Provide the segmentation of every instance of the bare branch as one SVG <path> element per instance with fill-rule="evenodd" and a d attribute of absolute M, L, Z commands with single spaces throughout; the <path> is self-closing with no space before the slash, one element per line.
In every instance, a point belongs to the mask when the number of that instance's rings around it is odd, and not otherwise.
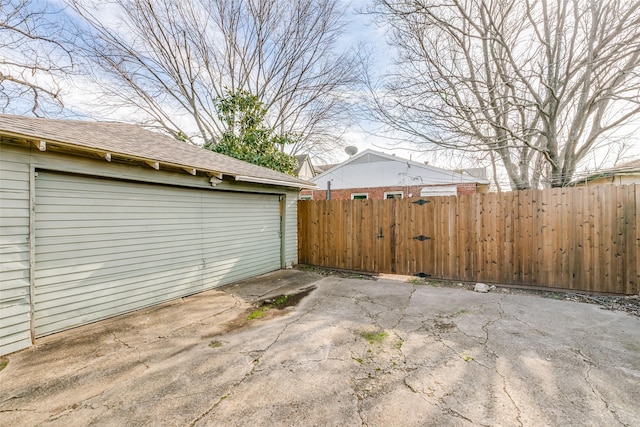
<path fill-rule="evenodd" d="M 111 108 L 126 107 L 134 109 L 152 123 L 175 135 L 188 135 L 195 143 L 215 142 L 225 129 L 216 116 L 212 100 L 223 95 L 228 87 L 231 92 L 242 89 L 257 95 L 268 109 L 267 122 L 280 133 L 297 135 L 299 143 L 290 148 L 294 151 L 322 152 L 336 141 L 325 137 L 348 124 L 350 103 L 346 95 L 357 81 L 354 73 L 355 59 L 349 52 L 337 53 L 337 43 L 344 27 L 342 2 L 338 0 L 252 0 L 239 2 L 231 0 L 115 0 L 110 3 L 110 13 L 117 13 L 119 22 L 104 22 L 101 6 L 89 0 L 68 0 L 86 27 L 84 56 L 95 70 L 94 79 L 102 85 L 105 103 Z"/>
<path fill-rule="evenodd" d="M 465 151 L 494 152 L 506 169 L 513 189 L 531 188 L 540 185 L 562 186 L 570 183 L 577 165 L 605 140 L 612 138 L 619 127 L 637 118 L 640 112 L 640 1 L 618 0 L 528 0 L 521 2 L 506 0 L 376 0 L 375 7 L 369 12 L 390 29 L 390 43 L 399 50 L 395 70 L 384 77 L 384 86 L 376 86 L 367 80 L 372 98 L 372 112 L 378 120 L 417 143 Z"/>
<path fill-rule="evenodd" d="M 73 34 L 67 31 L 67 24 L 61 11 L 40 2 L 29 0 L 0 0 L 0 111 L 5 113 L 24 114 L 30 113 L 36 116 L 41 116 L 59 112 L 64 109 L 61 81 L 67 75 L 74 71 L 74 64 L 72 52 Z"/>

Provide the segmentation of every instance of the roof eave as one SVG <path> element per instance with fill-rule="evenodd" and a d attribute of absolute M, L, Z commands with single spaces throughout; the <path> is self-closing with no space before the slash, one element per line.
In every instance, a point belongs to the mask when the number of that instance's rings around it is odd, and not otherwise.
<path fill-rule="evenodd" d="M 299 182 L 292 182 L 279 180 L 239 175 L 235 176 L 235 181 L 245 182 L 249 182 L 253 183 L 274 185 L 288 187 L 303 189 L 312 189 L 316 188 L 316 185 L 311 183 L 306 184 Z"/>
<path fill-rule="evenodd" d="M 229 171 L 198 168 L 192 165 L 163 161 L 149 157 L 137 156 L 122 152 L 110 151 L 71 143 L 49 138 L 41 138 L 40 136 L 0 130 L 0 134 L 10 137 L 23 139 L 28 141 L 32 140 L 43 141 L 45 149 L 40 151 L 46 151 L 46 146 L 51 144 L 65 148 L 74 151 L 95 154 L 103 158 L 108 154 L 109 159 L 116 157 L 120 157 L 149 164 L 152 163 L 182 169 L 194 176 L 196 171 L 200 171 L 210 176 L 215 176 L 221 179 L 223 175 L 231 176 L 239 181 L 267 184 L 298 188 L 311 189 L 316 188 L 315 184 L 307 184 L 255 177 L 244 175 L 238 175 Z"/>

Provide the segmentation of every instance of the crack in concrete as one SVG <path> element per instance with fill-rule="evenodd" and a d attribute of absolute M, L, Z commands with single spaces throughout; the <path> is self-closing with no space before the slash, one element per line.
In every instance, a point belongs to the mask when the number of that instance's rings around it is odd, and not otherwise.
<path fill-rule="evenodd" d="M 208 319 L 210 319 L 223 314 L 227 312 L 231 311 L 237 308 L 243 304 L 235 299 L 233 306 L 210 315 L 197 320 L 198 324 L 202 325 L 203 326 L 207 326 L 211 323 L 205 321 Z M 176 332 L 181 330 L 188 327 L 192 325 L 187 325 L 185 326 L 177 329 L 172 332 Z"/>
<path fill-rule="evenodd" d="M 536 332 L 537 333 L 542 336 L 548 337 L 550 334 L 532 326 L 532 325 L 520 319 L 516 316 L 514 316 L 513 319 L 518 322 L 524 325 L 529 329 Z"/>
<path fill-rule="evenodd" d="M 397 329 L 399 325 L 406 316 L 406 312 L 416 291 L 415 287 L 407 299 L 407 303 L 399 310 L 400 315 L 390 331 L 400 343 L 392 351 L 397 351 L 398 355 L 397 360 L 392 355 L 389 365 L 385 368 L 385 372 L 390 373 L 396 372 L 400 374 L 397 378 L 412 392 L 416 394 L 427 403 L 434 406 L 444 414 L 448 416 L 464 420 L 474 425 L 489 427 L 488 425 L 475 421 L 461 413 L 449 407 L 444 401 L 428 395 L 414 388 L 408 381 L 408 370 L 402 366 L 406 361 L 407 356 L 402 349 L 405 340 Z M 356 407 L 360 420 L 361 425 L 366 425 L 362 410 L 363 403 L 367 398 L 367 384 L 374 382 L 378 375 L 377 371 L 371 371 L 361 363 L 363 359 L 357 358 L 353 348 L 349 348 L 351 358 L 358 363 L 367 375 L 360 377 L 352 377 L 350 383 L 356 399 Z M 435 341 L 439 341 L 459 358 L 465 360 L 464 356 L 460 354 L 443 340 L 439 331 L 435 328 L 431 333 Z M 377 317 L 386 311 L 382 310 L 375 314 L 359 303 L 358 299 L 354 297 L 354 301 L 378 327 Z M 485 334 L 485 338 L 481 343 L 486 344 L 489 339 L 488 327 L 502 318 L 502 312 L 498 318 L 489 320 L 483 327 Z M 505 378 L 497 372 L 503 380 L 503 390 L 509 397 L 518 412 L 517 419 L 520 425 L 520 410 L 506 390 Z M 425 322 L 430 321 L 437 325 L 438 317 L 434 319 L 426 319 Z M 369 359 L 374 360 L 374 354 L 367 355 Z M 367 303 L 374 303 L 367 299 L 363 298 Z M 423 324 L 418 330 L 423 328 Z M 457 314 L 447 317 L 453 317 Z"/>
<path fill-rule="evenodd" d="M 374 325 L 379 326 L 377 323 L 377 315 L 383 312 L 384 311 L 381 311 L 377 313 L 373 313 L 360 303 L 360 302 L 356 297 L 352 297 L 354 298 L 350 298 L 354 301 L 354 304 L 362 310 L 366 316 L 367 317 L 372 321 Z"/>
<path fill-rule="evenodd" d="M 366 422 L 362 413 L 362 407 L 363 399 L 358 392 L 358 391 L 355 384 L 353 386 L 349 381 L 350 387 L 351 389 L 355 398 L 355 403 L 354 401 L 356 413 L 358 415 L 359 423 L 360 426 L 367 426 Z"/>
<path fill-rule="evenodd" d="M 120 339 L 116 334 L 116 333 L 107 329 L 107 332 L 110 333 L 113 337 L 114 341 L 123 345 L 127 348 L 133 350 L 135 350 L 138 354 L 138 362 L 145 366 L 147 370 L 150 367 L 146 362 L 142 361 L 141 352 L 141 351 L 138 347 L 130 345 L 126 342 Z"/>
<path fill-rule="evenodd" d="M 39 411 L 36 409 L 27 409 L 19 408 L 15 408 L 13 409 L 0 409 L 0 413 L 19 412 L 33 412 L 35 413 Z"/>
<path fill-rule="evenodd" d="M 614 418 L 619 424 L 623 426 L 628 427 L 628 424 L 624 423 L 620 418 L 617 412 L 610 406 L 608 401 L 601 396 L 596 390 L 595 386 L 592 382 L 590 378 L 590 373 L 592 369 L 597 366 L 589 358 L 584 355 L 580 349 L 572 349 L 571 350 L 582 358 L 582 359 L 587 365 L 587 367 L 584 378 L 586 383 L 588 384 L 592 392 L 605 406 L 607 410 L 611 413 Z"/>
<path fill-rule="evenodd" d="M 423 400 L 426 400 L 426 396 L 421 392 L 417 390 L 407 382 L 407 378 L 406 375 L 403 379 L 403 384 L 411 391 L 416 394 L 420 395 L 421 398 L 423 398 Z"/>
<path fill-rule="evenodd" d="M 396 323 L 392 327 L 393 330 L 397 329 L 402 320 L 406 317 L 406 312 L 417 289 L 416 287 L 413 287 L 407 299 L 407 303 L 399 310 L 401 313 Z"/>
<path fill-rule="evenodd" d="M 241 304 L 248 302 L 243 299 L 235 295 L 234 294 L 223 289 L 220 289 L 219 291 L 231 297 L 234 301 L 234 307 L 238 305 L 243 305 Z"/>
<path fill-rule="evenodd" d="M 209 414 L 217 408 L 221 402 L 228 398 L 229 395 L 231 395 L 233 390 L 245 382 L 255 371 L 258 363 L 261 356 L 256 358 L 252 358 L 249 362 L 251 366 L 250 370 L 238 381 L 230 385 L 227 389 L 226 393 L 219 397 L 217 401 L 208 409 L 200 415 L 190 422 L 189 427 L 193 427 L 196 423 Z"/>
<path fill-rule="evenodd" d="M 403 380 L 404 385 L 412 392 L 416 394 L 423 400 L 427 403 L 432 405 L 436 407 L 443 413 L 450 416 L 462 419 L 474 425 L 479 425 L 483 427 L 490 427 L 490 425 L 485 424 L 475 421 L 459 412 L 454 410 L 447 405 L 441 398 L 436 398 L 432 395 L 429 395 L 417 390 L 407 382 L 406 376 Z"/>
<path fill-rule="evenodd" d="M 434 339 L 458 357 L 466 362 L 475 363 L 488 370 L 495 372 L 502 379 L 502 392 L 506 395 L 516 411 L 516 420 L 519 426 L 523 426 L 521 419 L 521 411 L 513 397 L 508 390 L 506 376 L 501 373 L 497 367 L 491 367 L 473 358 L 469 359 L 461 354 L 455 349 L 446 343 L 440 334 L 447 331 L 438 331 L 437 328 L 433 330 L 434 335 Z M 475 342 L 481 345 L 485 353 L 491 355 L 497 359 L 498 357 L 495 352 L 488 347 L 489 337 L 489 329 L 491 325 L 504 318 L 505 313 L 501 303 L 502 298 L 496 301 L 501 310 L 498 311 L 499 317 L 494 319 L 490 319 L 480 328 L 485 332 L 485 337 L 482 341 L 478 341 L 475 336 L 470 335 L 461 330 L 456 324 L 455 330 Z M 458 413 L 450 408 L 446 408 L 446 412 L 450 411 L 460 417 L 474 424 L 481 424 L 473 421 Z M 438 319 L 433 319 L 435 324 Z"/>
<path fill-rule="evenodd" d="M 488 370 L 492 370 L 501 378 L 502 384 L 502 390 L 509 400 L 515 409 L 517 413 L 516 420 L 520 426 L 524 426 L 521 419 L 522 414 L 521 410 L 515 400 L 511 394 L 508 389 L 507 382 L 507 377 L 499 371 L 497 365 L 492 368 L 476 360 L 473 361 Z M 482 344 L 485 351 L 496 359 L 498 358 L 497 354 L 493 350 L 488 347 L 489 332 L 488 329 L 489 325 L 494 323 L 499 320 L 499 319 L 495 319 L 495 320 L 491 322 L 487 322 L 483 327 L 486 332 L 487 340 Z M 502 305 L 501 306 L 501 300 L 497 301 L 500 307 L 500 320 L 503 318 L 504 312 Z"/>
<path fill-rule="evenodd" d="M 281 363 L 281 366 L 286 368 L 306 366 L 307 365 L 320 363 L 325 361 L 329 361 L 346 362 L 350 359 L 344 359 L 332 357 L 326 357 L 328 358 L 314 359 L 309 359 L 301 361 L 294 361 L 286 363 Z M 264 369 L 257 369 L 256 372 L 264 372 Z"/>
<path fill-rule="evenodd" d="M 501 373 L 496 366 L 494 370 L 498 376 L 499 375 L 502 381 L 502 387 L 503 391 L 510 401 L 514 407 L 517 413 L 516 420 L 520 426 L 524 426 L 521 419 L 522 414 L 521 410 L 514 399 L 507 389 L 507 380 L 506 376 Z"/>
<path fill-rule="evenodd" d="M 496 302 L 499 307 L 499 312 L 498 310 L 499 318 L 491 320 L 488 320 L 482 327 L 482 329 L 485 333 L 485 338 L 483 342 L 481 342 L 482 345 L 486 347 L 486 345 L 489 339 L 489 332 L 488 328 L 498 321 L 503 319 L 503 318 L 505 314 L 504 309 L 502 305 L 502 301 L 504 297 L 499 298 Z"/>
<path fill-rule="evenodd" d="M 362 411 L 362 406 L 367 397 L 368 386 L 373 384 L 383 369 L 378 367 L 371 371 L 371 367 L 365 366 L 365 363 L 373 362 L 375 356 L 372 349 L 360 359 L 352 346 L 359 346 L 359 341 L 356 336 L 352 345 L 348 347 L 349 351 L 350 357 L 366 375 L 362 376 L 354 376 L 348 381 L 355 397 L 355 409 L 358 416 L 360 426 L 368 426 L 366 419 Z M 378 322 L 378 317 L 383 314 L 389 312 L 399 312 L 400 314 L 396 322 L 391 331 L 401 343 L 405 342 L 402 338 L 395 330 L 399 324 L 406 315 L 406 310 L 416 289 L 414 288 L 407 299 L 407 303 L 400 309 L 394 309 L 376 301 L 364 295 L 360 296 L 354 296 L 349 298 L 371 321 L 373 325 L 379 329 L 383 329 Z M 399 368 L 399 364 L 392 359 L 384 371 L 384 372 L 391 373 Z M 374 312 L 362 303 L 370 304 L 374 307 L 381 307 L 380 311 Z M 356 335 L 360 334 L 361 331 L 350 328 L 342 328 Z M 399 361 L 406 359 L 401 350 L 401 345 L 396 349 L 400 354 Z M 376 349 L 380 352 L 384 349 Z"/>
<path fill-rule="evenodd" d="M 0 401 L 0 405 L 15 399 L 19 399 L 25 397 L 26 394 L 22 394 L 15 396 L 11 396 L 7 398 L 4 400 Z"/>
<path fill-rule="evenodd" d="M 106 388 L 100 392 L 86 398 L 82 400 L 78 403 L 75 403 L 56 413 L 51 415 L 45 420 L 36 425 L 40 426 L 45 424 L 59 419 L 70 414 L 79 409 L 86 407 L 85 403 L 92 399 L 102 396 L 109 388 Z"/>
<path fill-rule="evenodd" d="M 291 325 L 300 321 L 307 313 L 296 316 L 296 318 L 291 321 L 286 323 L 278 333 L 272 342 L 262 350 L 253 351 L 247 352 L 247 356 L 257 352 L 257 356 L 251 360 L 251 369 L 237 382 L 229 386 L 226 393 L 221 396 L 210 408 L 192 421 L 189 425 L 189 427 L 193 427 L 199 421 L 215 410 L 218 405 L 229 396 L 233 394 L 233 390 L 241 385 L 256 372 L 262 372 L 264 371 L 258 368 L 261 359 L 269 350 L 281 337 L 289 327 Z"/>
<path fill-rule="evenodd" d="M 439 409 L 444 413 L 450 416 L 456 417 L 464 420 L 474 425 L 479 425 L 483 427 L 491 427 L 490 425 L 484 424 L 481 423 L 473 420 L 454 410 L 449 407 L 448 406 L 444 408 L 439 405 L 438 404 Z"/>
<path fill-rule="evenodd" d="M 522 414 L 521 410 L 513 397 L 507 388 L 507 377 L 501 373 L 498 368 L 497 365 L 492 368 L 476 360 L 472 361 L 488 370 L 492 370 L 502 379 L 502 390 L 509 399 L 517 413 L 516 420 L 520 426 L 524 426 L 521 419 Z M 489 335 L 489 327 L 498 321 L 503 319 L 505 314 L 504 308 L 502 305 L 502 301 L 505 297 L 500 297 L 496 302 L 500 309 L 498 313 L 499 314 L 499 318 L 487 321 L 483 326 L 482 329 L 485 333 L 485 339 L 481 344 L 485 352 L 491 355 L 496 359 L 498 358 L 497 353 L 488 347 Z"/>

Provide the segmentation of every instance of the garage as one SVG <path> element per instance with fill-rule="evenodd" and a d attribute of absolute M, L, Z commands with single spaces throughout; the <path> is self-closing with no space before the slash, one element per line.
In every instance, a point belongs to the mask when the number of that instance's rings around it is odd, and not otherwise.
<path fill-rule="evenodd" d="M 0 115 L 0 175 L 3 179 L 0 191 L 0 272 L 3 276 L 0 291 L 0 355 L 28 347 L 40 337 L 294 265 L 297 261 L 297 194 L 311 184 L 296 178 L 208 151 L 132 125 L 117 123 L 65 121 Z"/>
<path fill-rule="evenodd" d="M 177 187 L 125 182 L 39 170 L 36 180 L 35 269 L 35 332 L 37 337 L 152 305 L 168 300 L 278 269 L 281 265 L 279 195 L 221 192 L 208 192 Z"/>

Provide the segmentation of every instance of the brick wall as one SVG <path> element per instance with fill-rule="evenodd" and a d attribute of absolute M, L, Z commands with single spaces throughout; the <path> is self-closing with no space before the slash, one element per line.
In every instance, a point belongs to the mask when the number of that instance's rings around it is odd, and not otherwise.
<path fill-rule="evenodd" d="M 364 193 L 368 194 L 369 199 L 379 200 L 384 199 L 384 193 L 388 192 L 403 191 L 403 198 L 412 197 L 419 197 L 421 189 L 427 186 L 422 185 L 418 186 L 401 186 L 381 187 L 342 189 L 331 190 L 331 199 L 336 200 L 347 200 L 351 199 L 351 195 L 355 193 Z M 458 195 L 467 194 L 472 194 L 478 192 L 482 192 L 475 183 L 466 183 L 457 185 L 457 191 Z M 327 190 L 302 190 L 299 196 L 311 196 L 313 200 L 327 200 Z"/>
<path fill-rule="evenodd" d="M 458 195 L 468 194 L 472 194 L 478 192 L 475 183 L 468 183 L 466 184 L 459 184 L 457 187 L 457 191 Z"/>

